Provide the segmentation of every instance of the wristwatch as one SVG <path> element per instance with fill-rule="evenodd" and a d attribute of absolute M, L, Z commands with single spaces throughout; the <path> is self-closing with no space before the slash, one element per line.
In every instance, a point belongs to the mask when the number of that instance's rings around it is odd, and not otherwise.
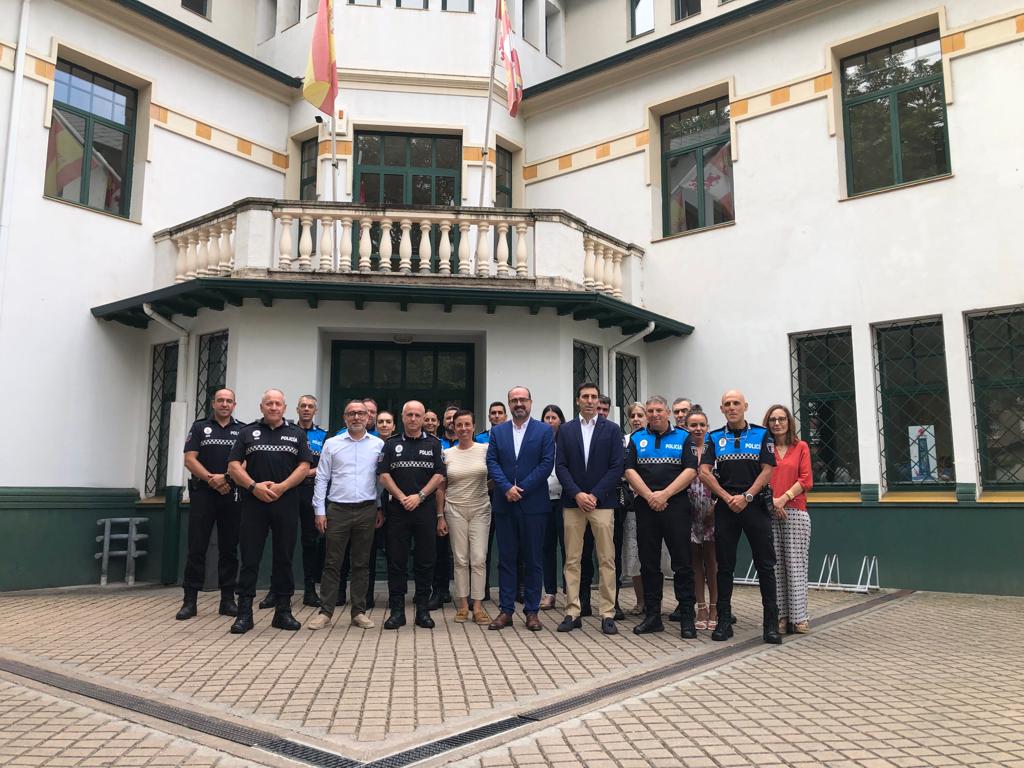
<path fill-rule="evenodd" d="M 422 491 L 420 491 L 419 493 L 418 491 L 418 496 L 421 503 L 425 501 L 426 497 Z"/>
<path fill-rule="evenodd" d="M 743 496 L 745 500 L 748 504 L 753 502 L 754 500 L 754 496 L 748 492 L 749 493 L 744 493 Z"/>
<path fill-rule="evenodd" d="M 258 484 L 254 481 L 248 486 L 247 491 L 251 493 L 256 486 Z"/>

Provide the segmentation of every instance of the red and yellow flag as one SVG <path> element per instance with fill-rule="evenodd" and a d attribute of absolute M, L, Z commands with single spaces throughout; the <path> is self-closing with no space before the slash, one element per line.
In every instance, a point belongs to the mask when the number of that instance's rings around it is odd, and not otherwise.
<path fill-rule="evenodd" d="M 510 116 L 516 117 L 523 94 L 523 82 L 518 55 L 512 43 L 511 21 L 508 10 L 506 0 L 498 0 L 496 9 L 499 29 L 499 54 L 506 73 L 507 103 Z"/>
<path fill-rule="evenodd" d="M 319 4 L 303 86 L 303 97 L 321 111 L 329 115 L 335 114 L 335 104 L 338 91 L 338 84 L 333 29 L 333 0 L 319 0 Z"/>

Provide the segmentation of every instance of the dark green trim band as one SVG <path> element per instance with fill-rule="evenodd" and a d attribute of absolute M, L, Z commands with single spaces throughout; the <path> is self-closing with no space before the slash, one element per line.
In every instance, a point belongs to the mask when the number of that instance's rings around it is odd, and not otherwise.
<path fill-rule="evenodd" d="M 270 308 L 275 300 L 299 300 L 317 306 L 322 301 L 353 301 L 359 310 L 368 302 L 409 304 L 460 305 L 486 306 L 491 313 L 498 306 L 555 308 L 561 316 L 571 314 L 575 320 L 596 319 L 602 327 L 618 326 L 625 335 L 636 333 L 653 321 L 656 329 L 644 339 L 651 342 L 674 336 L 679 337 L 692 334 L 692 326 L 599 293 L 587 292 L 539 290 L 526 288 L 468 287 L 414 284 L 383 284 L 366 281 L 322 282 L 270 279 L 204 278 L 194 279 L 116 302 L 92 308 L 94 317 L 146 329 L 150 320 L 141 307 L 148 302 L 157 312 L 169 318 L 178 313 L 194 317 L 200 308 L 222 310 L 226 304 L 240 305 L 244 299 L 259 299 Z"/>
<path fill-rule="evenodd" d="M 302 79 L 284 73 L 245 53 L 225 44 L 219 40 L 196 29 L 138 0 L 107 0 L 148 19 L 153 22 L 176 33 L 184 36 L 265 76 L 277 82 L 296 89 L 302 87 Z"/>
<path fill-rule="evenodd" d="M 0 512 L 15 509 L 65 509 L 80 508 L 86 505 L 91 509 L 122 508 L 135 502 L 139 496 L 136 489 L 72 487 L 0 487 Z"/>
<path fill-rule="evenodd" d="M 793 3 L 798 0 L 759 0 L 732 11 L 716 16 L 709 20 L 678 31 L 584 66 L 560 76 L 551 79 L 525 89 L 523 96 L 524 100 L 606 72 L 624 64 L 646 57 L 664 49 L 671 48 L 720 29 L 779 7 Z"/>

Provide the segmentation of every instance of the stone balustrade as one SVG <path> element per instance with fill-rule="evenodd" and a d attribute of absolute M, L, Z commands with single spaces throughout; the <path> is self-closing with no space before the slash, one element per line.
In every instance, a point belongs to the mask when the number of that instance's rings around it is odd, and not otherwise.
<path fill-rule="evenodd" d="M 377 207 L 355 204 L 247 199 L 201 218 L 155 234 L 156 240 L 174 245 L 173 281 L 179 283 L 200 277 L 312 276 L 377 275 L 414 279 L 424 276 L 476 279 L 530 280 L 536 288 L 595 291 L 626 302 L 638 295 L 643 250 L 593 228 L 565 211 L 479 208 Z M 170 265 L 157 274 L 169 274 Z"/>

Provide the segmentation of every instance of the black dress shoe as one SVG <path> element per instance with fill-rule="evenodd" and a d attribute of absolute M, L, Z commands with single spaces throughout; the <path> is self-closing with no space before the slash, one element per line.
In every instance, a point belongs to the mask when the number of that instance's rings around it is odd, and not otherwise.
<path fill-rule="evenodd" d="M 228 594 L 222 594 L 218 611 L 219 615 L 228 616 L 237 616 L 237 605 L 232 595 Z"/>
<path fill-rule="evenodd" d="M 580 629 L 582 626 L 582 622 L 580 618 L 573 618 L 572 616 L 566 615 L 557 627 L 555 631 L 562 632 L 569 632 L 575 629 Z"/>
<path fill-rule="evenodd" d="M 724 641 L 733 637 L 733 633 L 732 622 L 729 616 L 723 617 L 720 612 L 718 623 L 715 630 L 712 632 L 711 639 L 714 641 Z"/>
<path fill-rule="evenodd" d="M 416 626 L 427 629 L 433 629 L 435 626 L 435 622 L 431 617 L 428 609 L 418 609 L 416 613 L 415 622 Z"/>
<path fill-rule="evenodd" d="M 433 611 L 440 610 L 442 606 L 442 594 L 436 591 L 431 594 L 427 604 L 427 611 Z"/>
<path fill-rule="evenodd" d="M 184 596 L 182 605 L 175 617 L 176 620 L 187 620 L 197 615 L 197 602 L 198 590 L 194 588 L 184 587 Z"/>
<path fill-rule="evenodd" d="M 616 604 L 614 611 L 614 621 L 620 621 L 625 620 L 626 617 L 624 611 Z"/>
<path fill-rule="evenodd" d="M 607 635 L 615 635 L 619 633 L 614 619 L 610 618 L 604 618 L 602 621 L 602 632 Z"/>
<path fill-rule="evenodd" d="M 384 629 L 389 630 L 396 630 L 406 624 L 406 619 L 404 609 L 392 609 L 388 618 L 384 624 Z"/>
<path fill-rule="evenodd" d="M 782 644 L 782 638 L 778 630 L 779 619 L 778 614 L 778 608 L 769 608 L 764 610 L 763 619 L 763 639 L 766 644 Z"/>
<path fill-rule="evenodd" d="M 675 608 L 668 616 L 668 620 L 672 622 L 680 622 L 682 618 L 682 610 L 681 606 L 677 604 Z"/>
<path fill-rule="evenodd" d="M 265 609 L 274 608 L 276 605 L 276 598 L 272 592 L 268 592 L 266 596 L 258 603 L 258 609 Z"/>
<path fill-rule="evenodd" d="M 289 631 L 296 631 L 301 628 L 301 624 L 294 618 L 289 607 L 282 609 L 277 609 L 272 620 L 271 627 Z"/>
<path fill-rule="evenodd" d="M 633 629 L 634 634 L 638 635 L 664 631 L 664 626 L 660 614 L 648 615 Z"/>
<path fill-rule="evenodd" d="M 681 621 L 681 637 L 684 639 L 695 639 L 697 636 L 697 632 L 695 626 L 695 622 L 693 617 L 684 617 Z"/>
<path fill-rule="evenodd" d="M 303 605 L 318 608 L 322 606 L 322 600 L 316 591 L 315 586 L 309 585 L 305 587 L 302 601 Z"/>

